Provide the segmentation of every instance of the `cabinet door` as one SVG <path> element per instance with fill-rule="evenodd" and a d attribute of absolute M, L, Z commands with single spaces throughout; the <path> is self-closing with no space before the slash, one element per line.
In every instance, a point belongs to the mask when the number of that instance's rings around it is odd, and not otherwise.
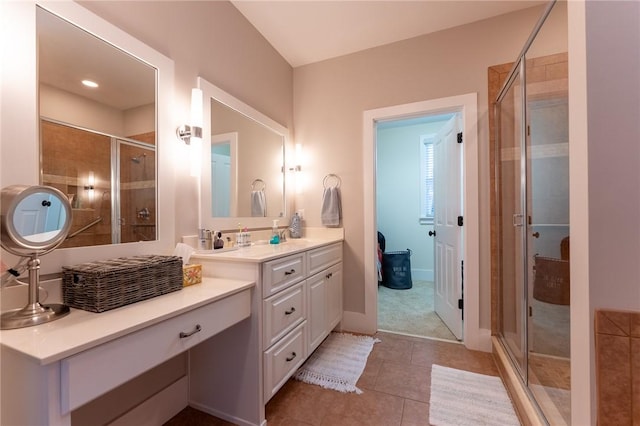
<path fill-rule="evenodd" d="M 307 305 L 309 308 L 308 316 L 309 342 L 309 354 L 323 341 L 326 336 L 326 319 L 327 281 L 326 274 L 320 273 L 307 280 L 309 300 Z"/>
<path fill-rule="evenodd" d="M 343 306 L 342 301 L 342 262 L 315 275 L 307 280 L 309 298 L 307 305 L 309 309 L 308 313 L 309 345 L 309 353 L 316 349 L 324 339 L 342 319 Z"/>
<path fill-rule="evenodd" d="M 326 307 L 326 323 L 327 333 L 330 333 L 342 319 L 343 306 L 342 287 L 342 283 L 343 279 L 342 274 L 342 262 L 328 269 L 326 274 L 327 278 L 326 293 L 327 306 Z"/>

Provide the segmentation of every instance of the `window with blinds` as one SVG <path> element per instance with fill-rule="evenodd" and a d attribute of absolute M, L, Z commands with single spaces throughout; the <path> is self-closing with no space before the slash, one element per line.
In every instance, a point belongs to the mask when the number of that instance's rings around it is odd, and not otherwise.
<path fill-rule="evenodd" d="M 433 144 L 435 135 L 422 135 L 420 139 L 420 215 L 419 222 L 422 224 L 433 224 L 434 218 L 434 146 Z"/>

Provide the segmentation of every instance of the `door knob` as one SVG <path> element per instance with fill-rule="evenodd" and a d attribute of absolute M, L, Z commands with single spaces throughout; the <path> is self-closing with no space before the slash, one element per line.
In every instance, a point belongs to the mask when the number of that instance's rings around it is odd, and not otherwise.
<path fill-rule="evenodd" d="M 429 231 L 428 234 L 430 236 L 436 236 L 436 232 L 435 230 L 433 231 Z"/>
<path fill-rule="evenodd" d="M 539 238 L 540 234 L 539 232 L 535 232 L 531 235 L 535 238 Z"/>

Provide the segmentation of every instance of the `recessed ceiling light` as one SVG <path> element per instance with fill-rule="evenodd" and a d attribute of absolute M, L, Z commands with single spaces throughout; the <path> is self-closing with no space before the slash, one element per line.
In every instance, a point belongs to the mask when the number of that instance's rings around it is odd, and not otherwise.
<path fill-rule="evenodd" d="M 99 86 L 96 82 L 89 80 L 82 80 L 82 84 L 88 87 L 95 88 L 96 88 Z"/>

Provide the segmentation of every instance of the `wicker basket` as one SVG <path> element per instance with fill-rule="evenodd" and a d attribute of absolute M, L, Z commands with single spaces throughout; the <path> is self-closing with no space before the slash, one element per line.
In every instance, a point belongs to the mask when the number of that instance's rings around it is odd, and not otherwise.
<path fill-rule="evenodd" d="M 560 305 L 570 305 L 570 265 L 568 260 L 536 256 L 535 259 L 535 273 L 533 293 L 533 297 L 538 300 L 548 303 Z"/>
<path fill-rule="evenodd" d="M 71 307 L 93 312 L 102 312 L 171 292 L 183 289 L 183 278 L 182 259 L 176 256 L 141 255 L 131 257 L 97 261 L 73 266 L 63 267 L 63 299 L 65 304 Z"/>

